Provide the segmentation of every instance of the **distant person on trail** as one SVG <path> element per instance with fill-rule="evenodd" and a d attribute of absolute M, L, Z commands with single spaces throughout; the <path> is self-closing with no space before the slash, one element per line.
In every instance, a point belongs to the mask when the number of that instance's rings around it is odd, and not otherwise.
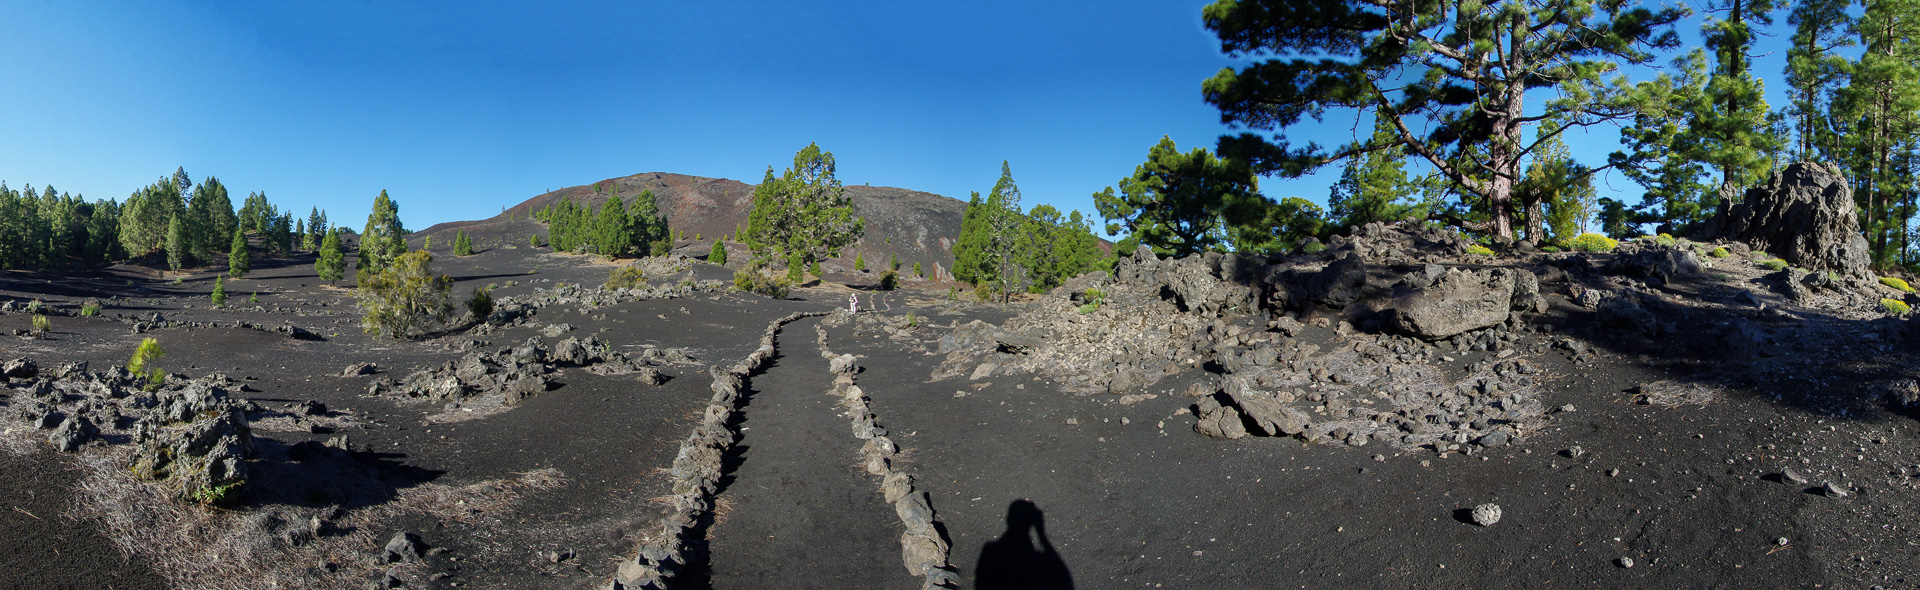
<path fill-rule="evenodd" d="M 849 298 L 850 300 L 850 310 L 853 314 L 857 314 L 859 310 L 859 303 L 857 294 L 850 294 Z"/>

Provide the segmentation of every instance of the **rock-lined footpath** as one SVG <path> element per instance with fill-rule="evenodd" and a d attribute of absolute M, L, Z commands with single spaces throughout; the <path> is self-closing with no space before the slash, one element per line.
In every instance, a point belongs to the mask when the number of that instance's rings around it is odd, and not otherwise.
<path fill-rule="evenodd" d="M 894 467 L 891 460 L 899 450 L 876 420 L 877 416 L 871 411 L 870 400 L 856 383 L 854 376 L 861 370 L 852 354 L 835 355 L 827 345 L 827 324 L 840 325 L 852 319 L 853 313 L 843 310 L 836 312 L 816 328 L 822 358 L 829 361 L 829 371 L 835 375 L 833 394 L 839 399 L 849 418 L 853 437 L 865 441 L 861 447 L 861 464 L 869 475 L 879 477 L 879 489 L 894 510 L 904 528 L 900 538 L 903 564 L 911 575 L 924 578 L 922 589 L 953 588 L 958 586 L 958 577 L 948 562 L 951 545 L 943 535 L 928 492 L 916 488 L 913 476 Z"/>
<path fill-rule="evenodd" d="M 743 380 L 757 370 L 775 354 L 775 337 L 786 324 L 805 318 L 828 315 L 824 312 L 798 312 L 773 321 L 768 326 L 757 349 L 730 368 L 710 367 L 713 395 L 694 431 L 682 442 L 669 472 L 673 480 L 668 513 L 660 519 L 647 540 L 637 548 L 636 555 L 621 562 L 611 579 L 602 587 L 614 590 L 632 589 L 665 590 L 692 560 L 694 531 L 710 518 L 717 486 L 722 473 L 722 460 L 739 436 L 731 424 L 738 405 Z"/>

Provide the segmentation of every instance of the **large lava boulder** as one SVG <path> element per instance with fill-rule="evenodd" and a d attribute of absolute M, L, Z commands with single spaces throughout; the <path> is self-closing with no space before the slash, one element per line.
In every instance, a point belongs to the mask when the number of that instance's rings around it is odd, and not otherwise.
<path fill-rule="evenodd" d="M 1440 274 L 1431 286 L 1411 291 L 1396 298 L 1393 304 L 1397 326 L 1404 332 L 1429 340 L 1438 340 L 1505 322 L 1516 307 L 1536 312 L 1538 304 L 1537 280 L 1529 271 L 1499 268 L 1480 271 L 1451 268 Z"/>
<path fill-rule="evenodd" d="M 1802 163 L 1794 163 L 1774 174 L 1766 184 L 1748 190 L 1741 202 L 1724 207 L 1706 226 L 1707 238 L 1739 241 L 1778 256 L 1797 267 L 1854 275 L 1863 275 L 1870 264 L 1869 247 L 1858 225 L 1856 207 L 1850 187 L 1837 169 L 1830 164 Z"/>

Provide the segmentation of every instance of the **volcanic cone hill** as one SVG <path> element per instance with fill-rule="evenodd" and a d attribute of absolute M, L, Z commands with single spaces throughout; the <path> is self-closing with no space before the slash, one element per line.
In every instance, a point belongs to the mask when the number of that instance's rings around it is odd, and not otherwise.
<path fill-rule="evenodd" d="M 415 234 L 452 242 L 455 230 L 464 230 L 474 237 L 476 245 L 525 243 L 527 235 L 546 233 L 543 224 L 531 219 L 534 213 L 568 198 L 577 205 L 599 207 L 614 194 L 630 201 L 643 191 L 653 191 L 659 208 L 676 232 L 684 232 L 684 238 L 675 241 L 675 251 L 694 256 L 704 256 L 714 240 L 724 236 L 731 238 L 745 228 L 755 186 L 738 181 L 658 172 L 648 172 L 550 191 L 531 198 L 486 220 L 439 223 Z M 870 268 L 878 268 L 895 255 L 905 268 L 919 262 L 930 274 L 936 264 L 949 269 L 952 259 L 951 249 L 959 231 L 966 204 L 960 200 L 937 194 L 890 187 L 846 186 L 858 214 L 868 220 L 864 239 L 835 259 L 822 263 L 830 271 L 850 271 L 857 255 L 864 255 Z"/>

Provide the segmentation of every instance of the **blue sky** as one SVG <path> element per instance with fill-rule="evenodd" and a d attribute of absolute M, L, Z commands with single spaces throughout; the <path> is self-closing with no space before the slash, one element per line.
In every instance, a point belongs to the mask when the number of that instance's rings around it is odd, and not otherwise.
<path fill-rule="evenodd" d="M 52 184 L 63 191 L 116 200 L 183 165 L 196 179 L 217 175 L 238 200 L 260 190 L 282 207 L 327 209 L 334 222 L 360 226 L 375 195 L 384 188 L 397 200 L 407 227 L 484 217 L 546 190 L 641 172 L 663 171 L 757 182 L 767 166 L 785 167 L 796 150 L 814 141 L 837 156 L 841 181 L 924 190 L 960 198 L 991 187 L 1007 159 L 1029 206 L 1044 203 L 1094 214 L 1089 195 L 1130 173 L 1163 134 L 1186 148 L 1211 145 L 1225 129 L 1200 96 L 1200 82 L 1230 61 L 1200 24 L 1202 2 L 944 3 L 846 2 L 625 3 L 547 2 L 537 6 L 483 2 L 127 2 L 11 0 L 0 12 L 8 27 L 0 104 L 0 177 L 14 187 Z M 1263 179 L 1263 193 L 1323 201 L 1337 168 L 1301 180 Z M 1573 140 L 1575 156 L 1596 165 L 1617 145 L 1614 133 Z M 1783 104 L 1778 51 L 1759 57 L 1772 105 Z M 1350 117 L 1300 132 L 1337 145 L 1355 131 Z M 1638 198 L 1639 189 L 1615 174 L 1600 190 Z M 1697 20 L 1680 27 L 1694 39 Z"/>

